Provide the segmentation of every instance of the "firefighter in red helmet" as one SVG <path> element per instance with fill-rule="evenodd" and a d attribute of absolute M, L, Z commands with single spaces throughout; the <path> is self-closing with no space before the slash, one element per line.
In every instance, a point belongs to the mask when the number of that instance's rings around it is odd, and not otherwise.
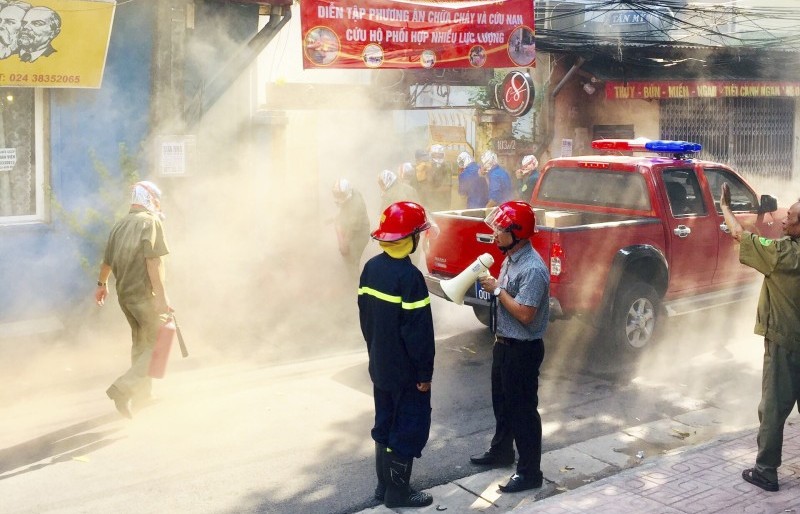
<path fill-rule="evenodd" d="M 376 471 L 379 482 L 374 495 L 388 507 L 422 507 L 432 504 L 432 495 L 411 489 L 410 481 L 413 459 L 419 457 L 428 440 L 431 421 L 431 386 L 435 349 L 430 299 L 422 273 L 412 263 L 408 256 L 416 250 L 422 232 L 431 227 L 423 207 L 416 203 L 403 201 L 391 204 L 383 212 L 378 228 L 371 234 L 384 251 L 365 264 L 360 277 L 358 293 L 358 304 L 361 329 L 366 342 L 369 356 L 369 372 L 373 385 L 375 420 L 371 433 L 376 449 Z"/>
<path fill-rule="evenodd" d="M 515 460 L 514 443 L 519 455 L 516 470 L 506 485 L 499 486 L 502 492 L 517 492 L 541 487 L 543 482 L 541 467 L 542 425 L 538 410 L 538 375 L 544 356 L 543 338 L 549 318 L 549 271 L 542 258 L 533 248 L 529 239 L 536 231 L 535 216 L 530 204 L 518 201 L 510 201 L 502 204 L 489 212 L 484 221 L 493 231 L 499 249 L 506 254 L 499 277 L 488 276 L 480 279 L 481 287 L 494 296 L 491 328 L 495 333 L 491 379 L 493 408 L 496 420 L 496 429 L 488 451 L 470 458 L 473 464 L 497 467 L 514 465 Z"/>

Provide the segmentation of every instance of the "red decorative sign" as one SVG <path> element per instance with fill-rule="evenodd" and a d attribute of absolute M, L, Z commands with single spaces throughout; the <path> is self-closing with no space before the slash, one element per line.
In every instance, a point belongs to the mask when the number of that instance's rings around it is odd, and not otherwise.
<path fill-rule="evenodd" d="M 673 81 L 651 82 L 637 81 L 639 82 L 607 82 L 605 87 L 607 99 L 663 99 L 686 98 L 753 97 L 800 97 L 800 82 L 735 81 L 697 81 L 687 82 Z"/>
<path fill-rule="evenodd" d="M 534 16 L 534 2 L 530 0 L 457 0 L 443 1 L 417 0 L 326 0 L 300 2 L 304 68 L 480 68 L 527 67 L 535 65 Z"/>
<path fill-rule="evenodd" d="M 509 72 L 496 90 L 496 99 L 498 104 L 511 115 L 517 117 L 522 116 L 528 112 L 531 108 L 534 94 L 534 88 L 532 80 L 528 74 L 517 71 Z"/>

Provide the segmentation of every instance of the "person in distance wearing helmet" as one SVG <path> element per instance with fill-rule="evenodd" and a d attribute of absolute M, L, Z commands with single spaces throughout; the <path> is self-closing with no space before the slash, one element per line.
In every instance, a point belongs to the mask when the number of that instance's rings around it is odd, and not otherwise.
<path fill-rule="evenodd" d="M 538 160 L 535 156 L 531 154 L 523 157 L 520 168 L 516 170 L 515 174 L 519 182 L 519 196 L 520 200 L 527 201 L 531 200 L 531 195 L 539 177 Z"/>
<path fill-rule="evenodd" d="M 484 220 L 494 232 L 496 245 L 506 255 L 498 278 L 488 276 L 480 279 L 481 287 L 494 296 L 493 330 L 496 336 L 493 352 L 491 379 L 493 408 L 496 420 L 496 429 L 488 451 L 471 457 L 472 464 L 493 466 L 509 466 L 514 464 L 514 442 L 519 455 L 516 470 L 506 485 L 499 487 L 502 492 L 516 492 L 541 487 L 543 482 L 541 467 L 542 433 L 541 417 L 538 412 L 538 383 L 539 369 L 544 359 L 544 344 L 542 339 L 547 327 L 549 315 L 549 271 L 542 258 L 533 248 L 529 238 L 535 233 L 535 216 L 530 204 L 518 201 L 509 201 L 491 210 Z"/>
<path fill-rule="evenodd" d="M 415 187 L 419 194 L 421 200 L 420 204 L 426 207 L 430 207 L 431 198 L 432 164 L 429 152 L 423 149 L 420 149 L 415 152 L 415 161 L 414 165 L 415 171 Z"/>
<path fill-rule="evenodd" d="M 402 179 L 403 175 L 399 175 L 391 170 L 384 170 L 379 173 L 378 180 L 378 184 L 381 191 L 381 209 L 385 210 L 390 204 L 402 201 L 411 201 L 416 203 L 420 203 L 420 197 L 416 189 L 407 181 Z"/>
<path fill-rule="evenodd" d="M 358 277 L 358 271 L 361 257 L 369 239 L 370 225 L 365 202 L 360 192 L 354 189 L 348 180 L 343 177 L 334 182 L 332 193 L 335 202 L 338 207 L 338 212 L 334 222 L 337 236 L 339 251 L 343 258 L 349 273 L 353 281 Z"/>
<path fill-rule="evenodd" d="M 438 211 L 450 209 L 451 183 L 453 172 L 452 164 L 445 160 L 445 150 L 443 145 L 439 144 L 435 144 L 430 147 L 431 165 L 430 169 L 431 173 L 429 186 L 430 192 L 430 210 Z"/>
<path fill-rule="evenodd" d="M 398 166 L 397 176 L 398 174 L 398 180 L 404 184 L 403 188 L 410 195 L 414 196 L 406 199 L 421 204 L 420 197 L 417 187 L 418 186 L 416 178 L 415 167 L 411 162 L 404 162 Z"/>
<path fill-rule="evenodd" d="M 371 235 L 384 251 L 367 261 L 360 276 L 358 298 L 360 324 L 369 355 L 369 372 L 373 385 L 375 420 L 371 435 L 375 442 L 376 470 L 378 482 L 374 497 L 384 501 L 386 507 L 421 507 L 432 504 L 432 495 L 411 489 L 410 482 L 413 459 L 419 457 L 428 440 L 431 421 L 431 387 L 435 350 L 433 325 L 429 294 L 422 274 L 412 263 L 408 256 L 416 250 L 421 233 L 429 229 L 431 225 L 422 206 L 413 202 L 396 202 L 383 211 L 378 228 Z"/>
<path fill-rule="evenodd" d="M 501 167 L 498 162 L 498 158 L 495 152 L 488 150 L 481 156 L 481 162 L 482 166 L 481 171 L 488 181 L 488 191 L 489 199 L 485 207 L 493 207 L 513 199 L 514 193 L 510 178 L 506 170 Z"/>
<path fill-rule="evenodd" d="M 465 151 L 459 154 L 457 158 L 457 165 L 460 171 L 459 178 L 459 192 L 462 196 L 466 196 L 468 209 L 475 208 L 484 208 L 488 202 L 488 184 L 484 176 L 480 175 L 480 166 L 474 161 L 469 153 Z"/>

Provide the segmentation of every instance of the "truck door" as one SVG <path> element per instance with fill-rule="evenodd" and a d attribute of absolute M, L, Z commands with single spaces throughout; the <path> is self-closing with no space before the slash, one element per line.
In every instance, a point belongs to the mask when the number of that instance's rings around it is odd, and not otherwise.
<path fill-rule="evenodd" d="M 757 223 L 759 202 L 757 196 L 740 177 L 730 171 L 720 167 L 706 167 L 703 171 L 709 185 L 709 189 L 714 200 L 717 229 L 717 235 L 719 243 L 719 256 L 717 269 L 713 281 L 715 285 L 724 286 L 731 286 L 756 279 L 758 272 L 739 263 L 739 246 L 737 241 L 731 237 L 726 226 L 719 205 L 719 198 L 722 183 L 728 182 L 731 193 L 731 207 L 740 223 L 746 230 L 753 231 Z"/>
<path fill-rule="evenodd" d="M 716 218 L 704 197 L 696 171 L 693 167 L 665 168 L 662 173 L 665 195 L 668 249 L 670 267 L 669 292 L 696 290 L 711 286 L 717 264 L 718 239 Z"/>

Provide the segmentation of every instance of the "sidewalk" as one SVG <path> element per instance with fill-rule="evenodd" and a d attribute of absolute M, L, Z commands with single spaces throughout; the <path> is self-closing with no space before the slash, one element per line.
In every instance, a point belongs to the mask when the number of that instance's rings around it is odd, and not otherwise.
<path fill-rule="evenodd" d="M 430 489 L 435 503 L 424 509 L 390 509 L 380 506 L 362 512 L 374 513 L 407 512 L 478 512 L 526 514 L 535 513 L 569 514 L 578 513 L 607 514 L 642 513 L 672 514 L 683 513 L 769 513 L 800 512 L 800 420 L 795 414 L 788 419 L 784 436 L 784 461 L 779 470 L 779 492 L 765 492 L 741 479 L 742 470 L 753 466 L 756 454 L 756 428 L 721 435 L 695 446 L 685 446 L 649 457 L 627 459 L 626 451 L 641 445 L 641 440 L 628 434 L 639 429 L 640 434 L 653 440 L 675 431 L 675 421 L 669 419 L 544 454 L 541 462 L 546 484 L 540 489 L 516 494 L 501 494 L 496 487 L 513 473 L 513 468 L 495 469 Z M 710 419 L 714 409 L 694 412 L 696 421 Z"/>

